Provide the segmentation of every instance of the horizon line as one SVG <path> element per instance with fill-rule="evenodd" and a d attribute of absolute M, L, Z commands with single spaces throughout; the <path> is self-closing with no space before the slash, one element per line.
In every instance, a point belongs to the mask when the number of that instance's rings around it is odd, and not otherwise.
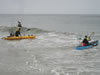
<path fill-rule="evenodd" d="M 15 13 L 17 14 L 13 13 L 0 13 L 0 15 L 100 15 L 100 14 L 33 14 L 29 13 L 27 14 L 23 14 L 17 13 L 19 14 Z"/>

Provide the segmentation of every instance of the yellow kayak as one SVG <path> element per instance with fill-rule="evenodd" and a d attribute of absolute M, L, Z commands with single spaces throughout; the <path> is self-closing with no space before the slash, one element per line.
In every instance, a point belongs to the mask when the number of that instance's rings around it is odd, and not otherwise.
<path fill-rule="evenodd" d="M 27 39 L 35 39 L 37 37 L 33 35 L 31 36 L 21 36 L 15 37 L 17 36 L 9 37 L 4 37 L 5 40 L 14 40 Z"/>

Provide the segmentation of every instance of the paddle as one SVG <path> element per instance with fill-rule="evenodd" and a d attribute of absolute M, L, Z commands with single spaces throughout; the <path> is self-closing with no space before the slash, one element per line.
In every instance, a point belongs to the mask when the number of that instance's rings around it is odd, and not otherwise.
<path fill-rule="evenodd" d="M 93 32 L 92 32 L 89 37 L 93 37 L 95 33 Z"/>
<path fill-rule="evenodd" d="M 27 29 L 27 31 L 30 31 L 32 29 Z"/>
<path fill-rule="evenodd" d="M 77 37 L 78 40 L 82 40 L 82 35 L 80 33 Z"/>
<path fill-rule="evenodd" d="M 93 31 L 90 35 L 89 37 L 88 35 L 88 40 L 91 41 L 91 37 L 93 37 L 95 33 Z"/>
<path fill-rule="evenodd" d="M 83 35 L 79 34 L 78 33 L 77 38 L 79 45 L 81 45 L 82 36 Z"/>

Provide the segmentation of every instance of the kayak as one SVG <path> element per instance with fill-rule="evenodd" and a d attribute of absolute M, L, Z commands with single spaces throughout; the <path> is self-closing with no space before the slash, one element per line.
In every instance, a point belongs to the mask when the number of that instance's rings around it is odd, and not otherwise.
<path fill-rule="evenodd" d="M 37 37 L 33 35 L 31 36 L 21 36 L 15 37 L 17 36 L 9 37 L 5 37 L 2 39 L 7 40 L 14 40 L 27 39 L 35 39 Z"/>
<path fill-rule="evenodd" d="M 98 40 L 92 42 L 91 43 L 90 41 L 91 45 L 85 46 L 78 46 L 77 45 L 76 50 L 82 50 L 86 49 L 91 48 L 98 45 Z"/>

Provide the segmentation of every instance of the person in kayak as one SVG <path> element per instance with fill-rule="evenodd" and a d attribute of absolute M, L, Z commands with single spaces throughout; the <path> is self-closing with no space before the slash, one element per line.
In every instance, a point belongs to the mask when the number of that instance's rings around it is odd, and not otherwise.
<path fill-rule="evenodd" d="M 9 38 L 10 37 L 14 36 L 13 32 L 12 34 L 11 32 L 10 34 Z"/>
<path fill-rule="evenodd" d="M 82 42 L 84 47 L 85 46 L 88 46 L 89 44 L 88 40 L 89 42 L 87 34 Z"/>
<path fill-rule="evenodd" d="M 20 21 L 18 21 L 18 25 L 16 29 L 15 36 L 19 36 L 20 35 L 21 37 L 21 32 L 20 34 L 21 28 L 22 26 Z"/>

